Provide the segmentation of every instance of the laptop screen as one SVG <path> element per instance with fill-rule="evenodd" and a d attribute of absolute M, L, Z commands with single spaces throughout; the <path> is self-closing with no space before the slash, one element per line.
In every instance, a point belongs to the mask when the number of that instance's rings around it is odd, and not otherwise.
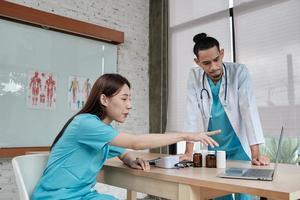
<path fill-rule="evenodd" d="M 276 155 L 275 164 L 273 177 L 276 172 L 277 167 L 279 158 L 279 155 L 280 151 L 283 138 L 283 129 L 284 129 L 282 125 L 280 136 L 279 139 L 277 152 Z"/>

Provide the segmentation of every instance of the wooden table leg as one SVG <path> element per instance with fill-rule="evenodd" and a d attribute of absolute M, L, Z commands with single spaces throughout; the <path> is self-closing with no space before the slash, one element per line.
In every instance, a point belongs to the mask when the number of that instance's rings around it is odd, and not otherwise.
<path fill-rule="evenodd" d="M 199 200 L 200 198 L 200 192 L 199 188 L 188 185 L 183 184 L 179 184 L 178 191 L 178 200 Z"/>
<path fill-rule="evenodd" d="M 127 189 L 127 200 L 136 200 L 137 196 L 137 192 Z"/>

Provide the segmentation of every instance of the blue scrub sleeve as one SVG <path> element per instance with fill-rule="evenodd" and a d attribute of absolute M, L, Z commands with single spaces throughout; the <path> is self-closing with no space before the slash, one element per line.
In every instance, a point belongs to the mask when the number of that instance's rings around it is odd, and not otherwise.
<path fill-rule="evenodd" d="M 86 145 L 93 148 L 97 150 L 101 150 L 101 149 L 115 138 L 118 134 L 117 130 L 116 130 L 110 125 L 108 125 L 102 122 L 97 116 L 93 115 L 85 115 L 83 116 L 78 116 L 78 130 L 77 139 L 79 143 Z"/>
<path fill-rule="evenodd" d="M 124 148 L 111 145 L 110 144 L 109 149 L 108 158 L 111 158 L 119 156 L 125 153 L 126 150 Z"/>

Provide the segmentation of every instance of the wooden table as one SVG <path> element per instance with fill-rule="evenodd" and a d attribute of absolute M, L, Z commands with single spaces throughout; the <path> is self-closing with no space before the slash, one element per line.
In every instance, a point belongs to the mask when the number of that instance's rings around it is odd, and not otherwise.
<path fill-rule="evenodd" d="M 140 192 L 170 199 L 190 200 L 195 199 L 207 199 L 231 193 L 245 193 L 257 196 L 267 197 L 268 199 L 285 200 L 295 200 L 300 198 L 300 166 L 295 165 L 279 164 L 273 181 L 261 181 L 249 180 L 229 179 L 219 178 L 215 176 L 224 169 L 202 168 L 165 169 L 153 167 L 149 171 L 135 170 L 124 165 L 118 158 L 114 158 L 107 161 L 102 171 L 99 175 L 97 180 L 103 183 L 127 189 L 127 195 L 128 199 L 136 199 L 136 192 Z M 250 162 L 228 161 L 226 166 L 247 167 L 251 166 Z M 135 153 L 137 157 L 141 157 L 145 159 L 152 159 L 158 157 L 158 154 L 142 153 Z M 269 166 L 261 168 L 274 168 L 274 163 Z M 253 168 L 260 168 L 259 166 L 253 166 Z"/>

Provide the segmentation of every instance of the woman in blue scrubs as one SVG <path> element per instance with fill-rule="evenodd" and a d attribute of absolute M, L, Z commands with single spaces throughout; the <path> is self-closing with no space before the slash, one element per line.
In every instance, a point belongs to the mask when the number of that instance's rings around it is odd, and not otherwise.
<path fill-rule="evenodd" d="M 96 178 L 104 163 L 107 159 L 118 156 L 125 164 L 132 168 L 146 170 L 150 169 L 148 162 L 142 159 L 130 157 L 130 153 L 126 152 L 124 148 L 128 148 L 138 150 L 158 147 L 175 143 L 182 140 L 189 141 L 199 141 L 213 147 L 218 145 L 214 140 L 205 133 L 199 133 L 192 135 L 187 133 L 175 134 L 154 134 L 136 135 L 121 133 L 111 126 L 111 122 L 115 121 L 120 123 L 124 122 L 129 113 L 131 106 L 130 84 L 127 79 L 117 74 L 106 74 L 97 79 L 93 86 L 90 94 L 84 107 L 76 114 L 68 120 L 53 142 L 47 165 L 31 197 L 32 200 L 51 200 L 55 199 L 86 200 L 108 200 L 115 199 L 112 195 L 100 194 L 94 189 L 96 182 Z M 221 133 L 216 131 L 211 134 Z"/>
<path fill-rule="evenodd" d="M 256 103 L 253 89 L 249 73 L 245 65 L 228 62 L 223 62 L 224 50 L 220 48 L 219 43 L 215 38 L 207 36 L 205 33 L 196 34 L 193 39 L 195 43 L 193 51 L 195 55 L 194 61 L 198 66 L 191 69 L 188 81 L 187 98 L 187 113 L 184 128 L 184 132 L 196 132 L 201 127 L 207 131 L 221 129 L 221 134 L 212 136 L 220 145 L 216 148 L 208 148 L 214 150 L 226 150 L 227 160 L 240 160 L 251 161 L 253 165 L 269 165 L 269 158 L 260 154 L 259 145 L 265 142 Z M 181 159 L 191 159 L 193 151 L 193 143 L 187 142 L 185 153 Z M 235 194 L 235 199 L 251 199 L 250 195 Z M 232 194 L 218 199 L 232 199 Z"/>

